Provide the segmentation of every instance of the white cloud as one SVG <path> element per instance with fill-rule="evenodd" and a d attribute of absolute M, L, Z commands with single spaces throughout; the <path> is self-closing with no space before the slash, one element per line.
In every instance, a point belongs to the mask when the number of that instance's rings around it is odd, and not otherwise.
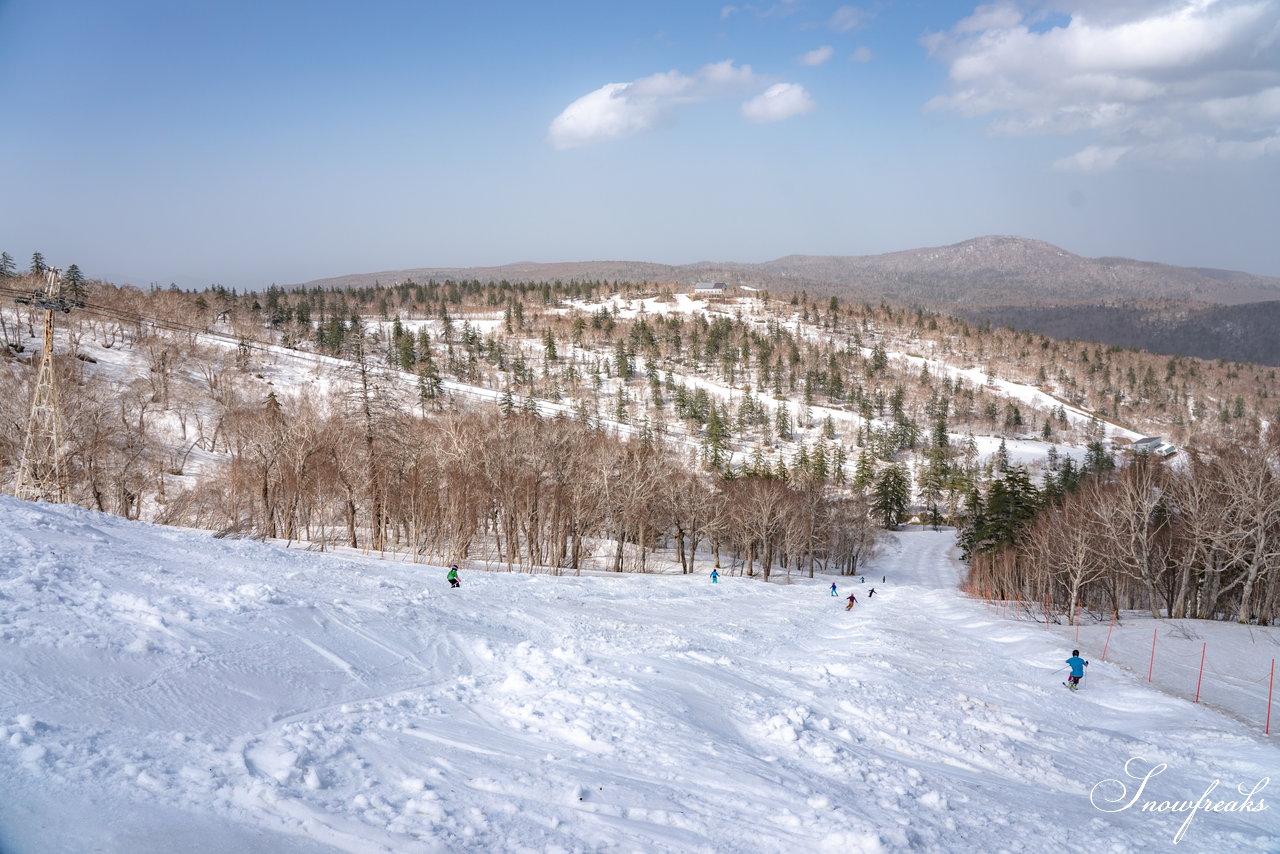
<path fill-rule="evenodd" d="M 1214 154 L 1218 159 L 1227 160 L 1252 160 L 1265 156 L 1280 156 L 1280 132 L 1263 138 L 1246 141 L 1218 141 Z"/>
<path fill-rule="evenodd" d="M 810 112 L 814 109 L 815 103 L 806 89 L 802 85 L 791 83 L 781 83 L 771 86 L 759 95 L 742 104 L 740 111 L 743 118 L 754 123 L 766 123 L 775 122 Z"/>
<path fill-rule="evenodd" d="M 1258 123 L 1268 123 L 1280 126 L 1280 85 L 1258 92 L 1234 97 L 1209 99 L 1201 104 L 1201 108 L 1207 117 L 1221 126 L 1229 128 L 1246 128 Z"/>
<path fill-rule="evenodd" d="M 739 11 L 738 7 L 731 5 L 722 6 L 720 13 L 720 19 L 727 19 L 735 13 Z"/>
<path fill-rule="evenodd" d="M 814 66 L 820 65 L 828 61 L 834 53 L 834 49 L 830 46 L 825 45 L 810 51 L 809 51 L 797 57 L 797 61 L 803 65 Z"/>
<path fill-rule="evenodd" d="M 872 58 L 872 52 L 867 46 L 861 46 L 854 51 L 850 58 L 851 61 L 862 63 L 870 62 Z"/>
<path fill-rule="evenodd" d="M 612 82 L 574 101 L 553 120 L 548 134 L 555 148 L 568 148 L 630 136 L 660 126 L 666 119 L 666 106 L 652 99 L 643 100 L 629 97 L 630 84 Z"/>
<path fill-rule="evenodd" d="M 662 72 L 627 83 L 609 83 L 573 101 L 550 124 L 548 135 L 553 146 L 562 149 L 628 137 L 670 124 L 681 107 L 727 97 L 739 96 L 760 89 L 768 80 L 754 73 L 749 66 L 735 66 L 731 59 L 705 66 L 690 76 L 674 71 Z"/>
<path fill-rule="evenodd" d="M 1013 27 L 1022 22 L 1023 13 L 1013 3 L 1005 2 L 996 4 L 982 5 L 977 7 L 972 15 L 958 22 L 953 28 L 954 33 L 979 32 L 990 29 L 999 29 Z"/>
<path fill-rule="evenodd" d="M 1094 173 L 1108 171 L 1114 168 L 1121 157 L 1125 155 L 1130 149 L 1124 146 L 1117 146 L 1105 147 L 1093 145 L 1089 146 L 1074 154 L 1060 159 L 1054 163 L 1054 170 L 1087 173 Z"/>
<path fill-rule="evenodd" d="M 1115 167 L 1122 158 L 1125 163 L 1186 163 L 1197 157 L 1262 156 L 1275 150 L 1268 142 L 1280 120 L 1280 3 L 1270 0 L 1006 0 L 978 7 L 947 32 L 929 34 L 922 41 L 930 52 L 950 66 L 950 91 L 931 100 L 926 108 L 952 111 L 970 117 L 987 117 L 995 133 L 1095 136 L 1094 142 L 1054 167 L 1092 172 Z"/>
<path fill-rule="evenodd" d="M 857 7 L 845 5 L 838 8 L 827 22 L 827 27 L 836 32 L 847 32 L 855 29 L 864 24 L 868 16 L 866 12 Z"/>

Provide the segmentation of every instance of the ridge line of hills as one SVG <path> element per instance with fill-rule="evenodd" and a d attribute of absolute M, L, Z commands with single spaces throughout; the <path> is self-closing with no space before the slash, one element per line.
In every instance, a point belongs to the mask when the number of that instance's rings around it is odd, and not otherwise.
<path fill-rule="evenodd" d="M 988 322 L 1065 339 L 1095 342 L 1156 353 L 1280 365 L 1280 339 L 1273 331 L 1280 322 L 1280 278 L 1212 268 L 1186 267 L 1115 257 L 1085 258 L 1043 241 L 1013 236 L 984 236 L 949 245 L 862 256 L 791 255 L 761 263 L 710 262 L 676 265 L 626 261 L 522 262 L 499 266 L 460 268 L 418 268 L 345 275 L 285 286 L 332 289 L 390 286 L 406 280 L 553 281 L 625 281 L 683 288 L 696 281 L 711 280 L 783 293 L 805 291 L 814 296 L 922 307 L 981 323 Z"/>
<path fill-rule="evenodd" d="M 734 284 L 862 299 L 891 299 L 944 304 L 956 296 L 986 304 L 1008 304 L 1013 296 L 1020 303 L 1172 297 L 1229 305 L 1280 298 L 1280 277 L 1260 276 L 1238 271 L 1186 267 L 1115 257 L 1085 258 L 1043 241 L 1013 236 L 984 236 L 949 245 L 859 256 L 790 255 L 760 263 L 702 261 L 680 266 L 636 261 L 520 262 L 496 266 L 460 267 L 427 267 L 349 274 L 285 286 L 341 288 L 397 283 L 407 279 L 546 280 L 621 280 L 683 285 L 710 278 Z"/>

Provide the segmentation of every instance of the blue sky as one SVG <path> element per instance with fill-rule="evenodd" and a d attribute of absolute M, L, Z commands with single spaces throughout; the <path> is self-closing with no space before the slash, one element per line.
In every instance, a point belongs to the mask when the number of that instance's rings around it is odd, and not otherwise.
<path fill-rule="evenodd" d="M 1280 0 L 1034 0 L 998 2 L 668 2 L 622 3 L 242 2 L 0 0 L 0 247 L 25 265 L 32 251 L 118 282 L 254 287 L 374 270 L 572 260 L 761 261 L 787 254 L 865 254 L 949 243 L 992 232 L 1039 238 L 1086 256 L 1111 255 L 1280 275 Z"/>

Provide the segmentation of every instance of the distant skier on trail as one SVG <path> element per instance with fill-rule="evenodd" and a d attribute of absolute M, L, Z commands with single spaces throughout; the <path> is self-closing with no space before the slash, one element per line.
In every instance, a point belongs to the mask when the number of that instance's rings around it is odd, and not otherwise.
<path fill-rule="evenodd" d="M 838 595 L 836 582 L 832 582 L 830 589 L 830 595 L 834 597 Z"/>
<path fill-rule="evenodd" d="M 450 569 L 447 575 L 447 580 L 449 581 L 451 588 L 456 588 L 460 587 L 460 582 L 458 574 L 458 569 L 457 565 L 453 565 Z"/>
<path fill-rule="evenodd" d="M 718 583 L 718 572 L 714 567 L 711 572 L 710 577 L 711 583 L 715 584 Z"/>
<path fill-rule="evenodd" d="M 851 610 L 856 602 L 856 595 L 851 594 L 847 597 L 848 603 L 845 610 Z"/>
<path fill-rule="evenodd" d="M 873 587 L 869 589 L 868 595 L 868 599 L 875 595 L 876 589 Z"/>
<path fill-rule="evenodd" d="M 1078 690 L 1079 683 L 1089 662 L 1081 658 L 1078 650 L 1072 650 L 1072 657 L 1066 660 L 1071 669 L 1071 674 L 1064 684 L 1071 690 Z"/>

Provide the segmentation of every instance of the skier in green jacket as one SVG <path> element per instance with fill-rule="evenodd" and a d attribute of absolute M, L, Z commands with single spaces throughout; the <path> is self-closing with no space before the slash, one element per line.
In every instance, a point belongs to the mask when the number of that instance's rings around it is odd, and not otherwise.
<path fill-rule="evenodd" d="M 449 581 L 451 588 L 455 588 L 460 587 L 460 582 L 458 576 L 458 567 L 454 564 L 450 569 L 447 575 L 447 580 Z"/>

